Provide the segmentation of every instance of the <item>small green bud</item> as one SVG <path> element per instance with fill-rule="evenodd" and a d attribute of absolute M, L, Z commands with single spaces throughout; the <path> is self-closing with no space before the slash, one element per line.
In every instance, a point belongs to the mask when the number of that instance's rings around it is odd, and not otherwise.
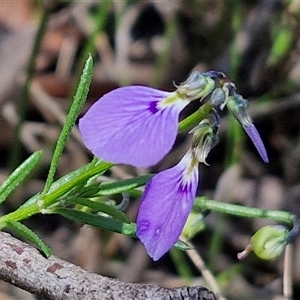
<path fill-rule="evenodd" d="M 289 235 L 289 231 L 283 226 L 278 225 L 276 226 L 267 226 L 263 227 L 256 232 L 251 239 L 251 247 L 253 252 L 260 258 L 266 260 L 272 260 L 278 258 L 282 253 L 286 247 Z"/>
<path fill-rule="evenodd" d="M 183 229 L 182 234 L 182 235 L 188 239 L 188 240 L 192 238 L 198 233 L 204 230 L 205 226 L 204 218 L 202 213 L 192 211 L 189 215 L 189 216 Z"/>

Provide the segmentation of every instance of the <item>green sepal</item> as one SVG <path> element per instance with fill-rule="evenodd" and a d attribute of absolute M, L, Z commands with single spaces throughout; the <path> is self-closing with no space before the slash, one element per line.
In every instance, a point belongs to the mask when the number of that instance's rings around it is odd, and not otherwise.
<path fill-rule="evenodd" d="M 182 251 L 186 251 L 188 250 L 195 249 L 192 246 L 187 243 L 180 240 L 178 240 L 174 246 L 176 248 Z"/>
<path fill-rule="evenodd" d="M 288 236 L 289 232 L 288 229 L 283 226 L 279 225 L 268 225 L 270 226 L 265 226 L 261 228 L 252 236 L 251 241 L 251 246 L 254 253 L 260 258 L 266 260 L 272 260 L 278 258 L 283 252 L 288 242 Z"/>
<path fill-rule="evenodd" d="M 71 220 L 103 229 L 110 231 L 123 234 L 124 235 L 132 237 L 135 237 L 136 229 L 136 223 L 125 223 L 119 220 L 114 219 L 110 218 L 81 211 L 71 209 L 61 208 L 56 209 L 51 212 L 59 214 Z"/>
<path fill-rule="evenodd" d="M 102 183 L 99 191 L 96 196 L 100 196 L 117 194 L 131 190 L 144 185 L 155 175 L 153 174 L 147 174 L 149 175 L 145 175 L 133 178 L 123 180 L 119 181 L 106 183 Z"/>
<path fill-rule="evenodd" d="M 35 233 L 27 227 L 18 221 L 8 220 L 5 222 L 7 228 L 9 228 L 12 230 L 25 240 L 27 240 L 34 244 L 37 248 L 41 250 L 47 258 L 51 255 L 51 250 Z"/>
<path fill-rule="evenodd" d="M 130 221 L 127 215 L 115 207 L 111 205 L 107 205 L 107 204 L 95 201 L 92 201 L 88 199 L 84 198 L 77 198 L 74 197 L 67 199 L 67 202 L 70 203 L 85 206 L 90 208 L 98 212 L 105 213 L 109 215 L 114 218 L 126 223 L 130 223 Z"/>
<path fill-rule="evenodd" d="M 39 163 L 42 153 L 41 151 L 36 151 L 11 173 L 7 179 L 1 184 L 0 189 L 0 204 L 6 200 L 7 198 L 20 184 L 31 172 L 37 165 Z"/>

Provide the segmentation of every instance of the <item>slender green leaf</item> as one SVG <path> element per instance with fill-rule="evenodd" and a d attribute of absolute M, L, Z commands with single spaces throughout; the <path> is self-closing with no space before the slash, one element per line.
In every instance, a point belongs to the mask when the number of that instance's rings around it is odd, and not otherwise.
<path fill-rule="evenodd" d="M 100 215 L 96 215 L 89 213 L 70 209 L 60 208 L 56 208 L 53 212 L 61 215 L 71 220 L 96 227 L 98 227 L 106 230 L 115 232 L 120 233 L 124 235 L 134 237 L 136 230 L 136 223 L 131 223 L 127 224 L 115 219 L 109 218 Z"/>
<path fill-rule="evenodd" d="M 10 228 L 12 230 L 16 233 L 22 238 L 31 242 L 35 245 L 44 253 L 47 258 L 51 255 L 51 250 L 35 233 L 27 227 L 21 223 L 16 221 L 10 220 L 8 220 L 4 223 L 6 223 L 6 227 Z"/>
<path fill-rule="evenodd" d="M 52 159 L 48 175 L 43 192 L 42 193 L 43 195 L 47 193 L 50 189 L 53 182 L 55 173 L 57 168 L 60 157 L 66 144 L 73 127 L 81 111 L 87 96 L 92 78 L 93 68 L 93 60 L 90 55 L 87 60 L 75 95 L 64 125 L 61 132 L 57 142 L 56 147 Z"/>
<path fill-rule="evenodd" d="M 80 185 L 76 187 L 72 190 L 72 195 L 74 195 L 81 198 L 88 198 L 95 197 L 100 190 L 101 182 L 96 182 L 92 183 L 88 183 L 87 185 L 81 186 Z"/>
<path fill-rule="evenodd" d="M 105 213 L 109 215 L 114 218 L 126 223 L 130 223 L 130 221 L 127 215 L 113 206 L 104 203 L 88 200 L 90 199 L 78 198 L 71 198 L 66 201 L 73 204 L 77 204 L 89 207 L 90 208 L 95 211 Z"/>
<path fill-rule="evenodd" d="M 134 190 L 128 190 L 127 192 L 130 196 L 134 198 L 138 198 L 142 197 L 143 193 L 142 191 L 137 189 L 132 189 Z"/>
<path fill-rule="evenodd" d="M 41 151 L 36 151 L 28 158 L 18 167 L 14 170 L 8 178 L 4 181 L 0 187 L 0 204 L 6 200 L 7 198 L 19 185 L 31 172 L 36 166 L 40 160 L 42 153 Z"/>
<path fill-rule="evenodd" d="M 98 196 L 109 195 L 117 194 L 119 193 L 126 192 L 129 190 L 131 190 L 144 185 L 155 175 L 152 174 L 147 174 L 149 175 L 145 175 L 137 177 L 114 182 L 104 183 L 101 184 L 100 190 L 97 194 Z"/>

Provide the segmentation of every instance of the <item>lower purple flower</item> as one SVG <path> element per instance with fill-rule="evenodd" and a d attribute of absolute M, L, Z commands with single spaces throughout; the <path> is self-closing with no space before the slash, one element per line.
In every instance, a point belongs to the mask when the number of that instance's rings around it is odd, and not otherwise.
<path fill-rule="evenodd" d="M 191 212 L 197 189 L 198 183 L 198 163 L 193 156 L 192 152 L 190 149 L 177 165 L 159 173 L 148 182 L 145 189 L 137 217 L 137 236 L 144 245 L 149 255 L 155 261 L 162 257 L 165 253 L 169 251 L 178 240 L 190 212 Z"/>
<path fill-rule="evenodd" d="M 79 121 L 79 127 L 84 143 L 91 151 L 94 155 L 101 159 L 117 164 L 123 163 L 132 165 L 138 167 L 148 167 L 157 163 L 170 151 L 175 141 L 177 133 L 179 114 L 183 108 L 189 104 L 189 101 L 180 98 L 176 92 L 166 92 L 147 87 L 139 86 L 129 86 L 116 89 L 105 95 L 92 105 L 85 115 Z"/>

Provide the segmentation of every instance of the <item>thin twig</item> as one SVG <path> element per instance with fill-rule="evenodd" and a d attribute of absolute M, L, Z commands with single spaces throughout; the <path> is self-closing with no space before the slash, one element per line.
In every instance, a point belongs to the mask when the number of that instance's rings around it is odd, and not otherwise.
<path fill-rule="evenodd" d="M 284 255 L 283 277 L 283 293 L 284 299 L 288 300 L 292 299 L 292 294 L 293 294 L 292 290 L 293 282 L 293 273 L 292 275 L 293 269 L 293 245 L 289 243 L 286 247 Z"/>
<path fill-rule="evenodd" d="M 201 273 L 203 277 L 212 289 L 213 289 L 217 299 L 220 300 L 226 300 L 226 299 L 222 294 L 221 290 L 215 278 L 208 268 L 207 268 L 205 263 L 200 255 L 195 249 L 185 251 L 191 260 Z M 194 245 L 184 237 L 182 236 L 181 235 L 180 239 L 187 243 L 189 243 L 194 249 Z"/>

